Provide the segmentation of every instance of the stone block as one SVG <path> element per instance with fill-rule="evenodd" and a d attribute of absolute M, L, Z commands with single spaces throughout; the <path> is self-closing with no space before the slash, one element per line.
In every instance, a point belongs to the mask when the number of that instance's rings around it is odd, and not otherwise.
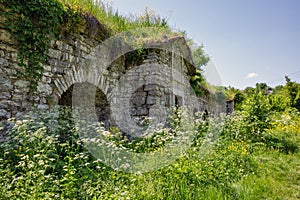
<path fill-rule="evenodd" d="M 159 90 L 155 90 L 153 91 L 149 91 L 148 94 L 149 96 L 162 97 L 163 96 L 163 92 Z"/>
<path fill-rule="evenodd" d="M 4 91 L 9 92 L 13 90 L 13 86 L 10 79 L 7 79 L 7 77 L 0 76 L 0 91 Z"/>
<path fill-rule="evenodd" d="M 146 103 L 149 105 L 154 105 L 156 102 L 156 98 L 158 97 L 152 96 L 148 96 L 147 99 Z"/>
<path fill-rule="evenodd" d="M 49 95 L 52 93 L 52 87 L 48 84 L 41 84 L 37 86 L 37 91 L 42 94 Z"/>
<path fill-rule="evenodd" d="M 0 57 L 4 57 L 5 55 L 4 51 L 0 50 Z"/>
<path fill-rule="evenodd" d="M 2 109 L 0 109 L 0 120 L 7 119 L 10 117 L 8 112 L 6 110 Z"/>
<path fill-rule="evenodd" d="M 48 55 L 53 58 L 60 59 L 61 57 L 61 51 L 52 49 L 49 49 L 49 51 Z"/>
<path fill-rule="evenodd" d="M 59 67 L 54 67 L 53 66 L 52 71 L 55 75 L 58 74 L 64 74 L 64 72 L 63 68 Z"/>
<path fill-rule="evenodd" d="M 2 58 L 0 58 L 0 66 L 8 66 L 8 61 L 6 59 Z"/>
<path fill-rule="evenodd" d="M 10 110 L 20 107 L 20 103 L 14 101 L 8 100 L 1 100 L 0 103 L 0 108 L 4 109 L 2 108 L 12 109 Z"/>
<path fill-rule="evenodd" d="M 64 68 L 68 68 L 70 64 L 67 62 L 58 61 L 57 64 L 58 67 Z"/>
<path fill-rule="evenodd" d="M 5 92 L 7 91 L 1 92 L 0 90 L 0 99 L 10 99 L 11 97 L 11 93 L 9 91 Z"/>
<path fill-rule="evenodd" d="M 13 62 L 18 62 L 18 54 L 16 52 L 12 52 L 11 54 L 11 58 Z"/>
<path fill-rule="evenodd" d="M 21 93 L 17 94 L 15 94 L 12 96 L 12 100 L 13 100 L 17 102 L 22 102 L 20 101 L 24 100 L 24 95 Z"/>
<path fill-rule="evenodd" d="M 150 85 L 145 85 L 144 87 L 144 91 L 152 91 L 156 90 L 158 86 L 154 84 L 148 84 Z"/>
<path fill-rule="evenodd" d="M 141 116 L 145 116 L 149 114 L 149 109 L 148 111 L 147 107 L 139 107 L 138 109 L 137 107 L 136 114 L 136 115 Z"/>
<path fill-rule="evenodd" d="M 24 80 L 17 80 L 14 85 L 19 88 L 27 88 L 29 86 L 29 82 Z"/>
<path fill-rule="evenodd" d="M 146 93 L 144 94 L 140 94 L 139 92 L 139 95 L 135 95 L 132 99 L 132 103 L 135 105 L 140 106 L 144 104 L 145 104 L 146 100 Z"/>

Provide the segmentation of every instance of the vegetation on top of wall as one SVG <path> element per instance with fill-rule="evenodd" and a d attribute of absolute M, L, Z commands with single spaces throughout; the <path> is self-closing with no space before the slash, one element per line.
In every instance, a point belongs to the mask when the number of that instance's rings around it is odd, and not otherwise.
<path fill-rule="evenodd" d="M 57 0 L 67 6 L 82 13 L 89 13 L 101 22 L 108 29 L 111 34 L 119 33 L 125 31 L 131 30 L 136 28 L 145 27 L 161 27 L 168 28 L 167 19 L 163 18 L 156 14 L 153 10 L 149 9 L 145 9 L 144 14 L 137 16 L 139 15 L 122 16 L 118 11 L 114 10 L 111 4 L 102 2 L 103 1 L 95 0 Z"/>
<path fill-rule="evenodd" d="M 21 69 L 18 74 L 30 82 L 29 88 L 31 92 L 35 92 L 38 82 L 43 77 L 44 67 L 48 58 L 48 50 L 50 47 L 50 41 L 56 39 L 60 36 L 67 36 L 71 33 L 79 33 L 87 31 L 90 36 L 98 36 L 94 39 L 102 40 L 110 35 L 139 28 L 150 27 L 164 29 L 163 34 L 171 35 L 175 34 L 168 25 L 166 19 L 159 16 L 152 10 L 146 8 L 144 14 L 140 15 L 121 16 L 119 12 L 114 10 L 110 4 L 105 4 L 99 1 L 85 0 L 80 1 L 76 0 L 18 0 L 14 1 L 4 0 L 3 4 L 5 8 L 6 28 L 17 42 L 18 46 L 18 58 Z M 204 52 L 202 46 L 194 50 L 192 54 L 198 69 L 209 61 L 209 57 Z M 196 82 L 200 82 L 203 78 L 199 79 L 199 73 L 197 73 L 191 82 L 193 87 L 196 92 L 201 90 Z M 157 37 L 162 38 L 154 33 L 148 33 L 147 37 Z M 138 43 L 138 50 L 144 47 Z"/>

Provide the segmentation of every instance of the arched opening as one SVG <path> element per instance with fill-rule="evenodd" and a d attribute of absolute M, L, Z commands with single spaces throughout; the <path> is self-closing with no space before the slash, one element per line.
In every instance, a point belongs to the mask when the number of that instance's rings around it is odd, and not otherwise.
<path fill-rule="evenodd" d="M 84 105 L 85 102 L 90 102 L 92 97 L 94 99 L 92 99 L 94 103 L 96 114 L 99 122 L 101 122 L 104 124 L 104 128 L 107 129 L 112 126 L 111 113 L 110 104 L 106 96 L 102 91 L 102 90 L 92 84 L 88 83 L 77 83 L 75 84 L 80 84 L 80 86 L 83 90 L 85 93 L 80 96 L 80 103 L 81 101 Z M 59 100 L 59 105 L 67 107 L 72 108 L 72 100 L 73 94 L 74 84 L 73 84 L 62 94 Z M 89 96 L 89 94 L 94 94 L 94 96 Z M 87 91 L 94 91 L 92 92 L 85 92 Z"/>

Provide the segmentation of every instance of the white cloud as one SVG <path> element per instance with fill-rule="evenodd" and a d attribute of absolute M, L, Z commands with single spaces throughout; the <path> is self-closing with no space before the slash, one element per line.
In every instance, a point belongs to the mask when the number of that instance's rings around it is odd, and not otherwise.
<path fill-rule="evenodd" d="M 254 73 L 248 73 L 247 76 L 248 79 L 254 78 L 260 76 L 258 74 Z"/>

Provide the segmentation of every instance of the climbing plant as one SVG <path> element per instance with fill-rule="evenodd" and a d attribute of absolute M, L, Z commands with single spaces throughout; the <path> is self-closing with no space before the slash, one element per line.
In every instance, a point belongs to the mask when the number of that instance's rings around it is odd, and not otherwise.
<path fill-rule="evenodd" d="M 7 10 L 5 14 L 6 18 L 6 28 L 17 42 L 18 46 L 18 63 L 20 67 L 17 74 L 29 81 L 29 88 L 31 92 L 35 91 L 39 80 L 41 80 L 44 70 L 43 66 L 46 62 L 48 58 L 48 50 L 50 46 L 51 39 L 58 35 L 58 26 L 62 23 L 63 19 L 62 19 L 64 10 L 62 4 L 54 0 L 5 0 L 3 4 Z"/>

